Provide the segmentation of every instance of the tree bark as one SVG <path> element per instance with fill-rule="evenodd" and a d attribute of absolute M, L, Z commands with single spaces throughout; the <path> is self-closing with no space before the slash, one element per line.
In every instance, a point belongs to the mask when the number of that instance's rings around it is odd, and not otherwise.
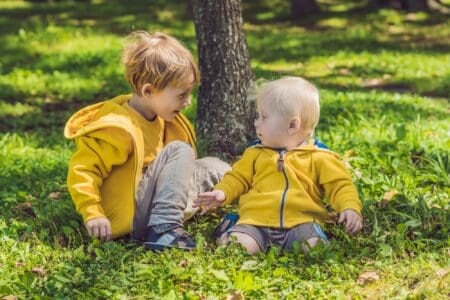
<path fill-rule="evenodd" d="M 241 154 L 251 139 L 255 137 L 253 123 L 255 114 L 254 103 L 254 79 L 250 64 L 249 54 L 243 30 L 242 8 L 240 0 L 192 0 L 193 12 L 198 45 L 200 71 L 202 76 L 198 99 L 196 131 L 200 141 L 204 142 L 207 154 L 217 156 L 226 160 L 230 160 Z"/>
<path fill-rule="evenodd" d="M 375 5 L 382 8 L 386 8 L 390 6 L 390 4 L 391 0 L 374 0 Z"/>
<path fill-rule="evenodd" d="M 429 8 L 427 0 L 401 0 L 401 7 L 402 9 L 410 12 L 427 11 Z"/>
<path fill-rule="evenodd" d="M 319 13 L 320 9 L 316 1 L 317 0 L 291 0 L 291 16 L 293 20 L 296 20 L 305 16 Z"/>

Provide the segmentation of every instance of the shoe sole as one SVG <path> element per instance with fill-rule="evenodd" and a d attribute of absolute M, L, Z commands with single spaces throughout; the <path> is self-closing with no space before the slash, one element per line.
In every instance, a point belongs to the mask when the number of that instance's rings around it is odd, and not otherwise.
<path fill-rule="evenodd" d="M 187 251 L 193 250 L 196 248 L 194 247 L 186 247 L 178 246 L 166 245 L 149 242 L 145 242 L 144 244 L 144 248 L 147 250 L 163 251 L 163 250 L 175 248 L 178 249 L 186 250 Z"/>

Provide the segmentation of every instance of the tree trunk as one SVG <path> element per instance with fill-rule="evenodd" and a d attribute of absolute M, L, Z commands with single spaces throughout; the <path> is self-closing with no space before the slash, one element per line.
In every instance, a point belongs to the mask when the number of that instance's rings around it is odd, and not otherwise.
<path fill-rule="evenodd" d="M 199 140 L 205 143 L 207 154 L 217 156 L 228 160 L 240 155 L 251 139 L 255 137 L 254 128 L 254 120 L 255 112 L 253 99 L 254 95 L 254 82 L 250 64 L 249 54 L 243 30 L 241 0 L 192 0 L 194 20 L 198 44 L 199 60 L 201 75 L 201 85 L 198 98 L 197 119 L 197 133 Z"/>
<path fill-rule="evenodd" d="M 391 0 L 375 0 L 373 1 L 377 7 L 386 8 L 390 6 L 390 4 Z"/>
<path fill-rule="evenodd" d="M 429 9 L 427 0 L 401 0 L 401 8 L 404 10 L 411 12 L 426 11 Z"/>
<path fill-rule="evenodd" d="M 296 20 L 305 16 L 316 14 L 320 12 L 320 9 L 316 1 L 317 0 L 291 0 L 291 15 L 293 20 Z"/>

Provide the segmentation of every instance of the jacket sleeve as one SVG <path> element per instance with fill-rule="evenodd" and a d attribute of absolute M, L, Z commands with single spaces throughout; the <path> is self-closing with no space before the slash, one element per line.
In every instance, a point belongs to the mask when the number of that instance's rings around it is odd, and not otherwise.
<path fill-rule="evenodd" d="M 331 207 L 339 213 L 347 209 L 352 209 L 361 214 L 361 203 L 359 199 L 357 190 L 352 181 L 351 175 L 342 162 L 334 153 L 322 153 L 316 163 L 316 172 L 317 170 L 319 184 L 323 187 L 325 195 L 330 203 Z"/>
<path fill-rule="evenodd" d="M 248 192 L 252 185 L 254 170 L 254 163 L 256 158 L 254 150 L 253 152 L 251 147 L 245 151 L 243 155 L 238 161 L 234 163 L 231 170 L 225 174 L 223 178 L 214 188 L 222 191 L 225 193 L 226 197 L 224 205 L 229 204 L 246 192 Z"/>
<path fill-rule="evenodd" d="M 82 216 L 85 222 L 91 219 L 105 216 L 101 203 L 102 201 L 100 190 L 104 179 L 108 177 L 114 166 L 120 165 L 126 162 L 133 148 L 131 138 L 124 130 L 117 128 L 107 128 L 95 131 L 83 136 L 76 138 L 77 149 L 72 156 L 69 163 L 67 182 L 69 191 L 77 210 Z"/>

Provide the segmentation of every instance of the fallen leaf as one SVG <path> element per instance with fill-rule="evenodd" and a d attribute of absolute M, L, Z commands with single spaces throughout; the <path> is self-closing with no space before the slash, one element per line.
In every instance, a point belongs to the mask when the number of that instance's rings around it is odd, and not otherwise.
<path fill-rule="evenodd" d="M 376 271 L 367 271 L 361 274 L 360 274 L 357 280 L 357 283 L 361 285 L 364 285 L 371 282 L 379 280 L 380 278 Z"/>
<path fill-rule="evenodd" d="M 240 291 L 232 291 L 231 293 L 227 295 L 226 300 L 244 300 L 245 298 L 242 292 Z"/>
<path fill-rule="evenodd" d="M 338 73 L 341 75 L 348 75 L 352 74 L 351 70 L 347 68 L 340 68 L 339 70 L 338 68 Z"/>
<path fill-rule="evenodd" d="M 15 266 L 17 267 L 21 267 L 25 265 L 25 263 L 20 261 L 16 261 L 18 262 L 15 262 Z"/>
<path fill-rule="evenodd" d="M 352 148 L 352 150 L 348 150 L 344 153 L 343 157 L 346 159 L 352 157 L 353 157 L 357 154 L 356 153 Z"/>
<path fill-rule="evenodd" d="M 4 300 L 17 300 L 18 298 L 16 296 L 12 295 L 7 295 L 9 296 L 5 296 L 1 299 Z"/>
<path fill-rule="evenodd" d="M 440 276 L 438 277 L 443 277 L 448 274 L 449 270 L 443 269 L 439 269 L 437 270 L 436 271 L 436 275 Z"/>
<path fill-rule="evenodd" d="M 42 277 L 44 277 L 46 275 L 46 271 L 41 267 L 34 267 L 32 270 L 32 272 Z"/>
<path fill-rule="evenodd" d="M 380 206 L 381 208 L 385 208 L 387 206 L 388 202 L 392 200 L 399 192 L 397 190 L 393 189 L 385 193 L 383 197 L 381 203 L 380 201 Z"/>
<path fill-rule="evenodd" d="M 227 281 L 225 282 L 229 281 L 229 279 L 225 272 L 222 270 L 216 270 L 212 269 L 211 272 L 214 276 L 217 279 L 223 281 Z"/>
<path fill-rule="evenodd" d="M 404 20 L 411 21 L 418 21 L 419 19 L 419 14 L 415 13 L 408 13 L 404 16 Z"/>
<path fill-rule="evenodd" d="M 363 80 L 362 85 L 364 87 L 378 87 L 382 85 L 385 81 L 383 78 L 371 78 L 373 79 L 369 79 Z"/>
<path fill-rule="evenodd" d="M 396 190 L 394 189 L 392 190 L 391 190 L 385 193 L 383 197 L 383 200 L 390 201 L 398 194 L 400 193 Z"/>
<path fill-rule="evenodd" d="M 22 234 L 19 238 L 19 240 L 23 242 L 24 241 L 25 241 L 30 238 L 31 234 L 32 233 L 26 232 Z"/>
<path fill-rule="evenodd" d="M 35 214 L 33 210 L 33 204 L 30 202 L 24 202 L 22 203 L 21 203 L 12 208 L 12 210 L 23 212 L 33 217 L 35 217 Z"/>
<path fill-rule="evenodd" d="M 178 264 L 178 266 L 184 268 L 188 265 L 188 260 L 186 259 L 181 260 Z"/>
<path fill-rule="evenodd" d="M 48 198 L 53 200 L 57 200 L 61 198 L 61 194 L 63 193 L 60 192 L 51 192 L 48 196 Z"/>

